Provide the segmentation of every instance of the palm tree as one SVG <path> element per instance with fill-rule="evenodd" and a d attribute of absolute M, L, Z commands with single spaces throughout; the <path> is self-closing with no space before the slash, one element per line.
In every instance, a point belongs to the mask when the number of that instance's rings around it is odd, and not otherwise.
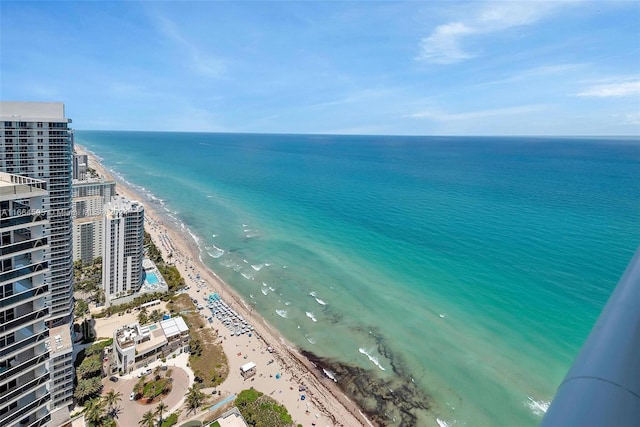
<path fill-rule="evenodd" d="M 155 416 L 153 412 L 152 411 L 148 411 L 143 414 L 142 419 L 138 422 L 139 426 L 144 427 L 155 427 Z"/>
<path fill-rule="evenodd" d="M 110 390 L 104 397 L 104 401 L 109 408 L 113 408 L 114 407 L 121 401 L 122 394 L 121 393 L 114 390 Z"/>
<path fill-rule="evenodd" d="M 108 411 L 107 412 L 108 417 L 112 418 L 113 420 L 109 420 L 112 421 L 116 419 L 117 419 L 122 412 L 124 410 L 119 406 L 113 406 L 115 407 L 110 407 Z"/>
<path fill-rule="evenodd" d="M 161 369 L 159 365 L 157 366 L 156 366 L 153 372 L 155 381 L 158 381 L 160 378 Z"/>
<path fill-rule="evenodd" d="M 156 408 L 155 413 L 155 415 L 159 416 L 159 424 L 162 424 L 163 418 L 163 412 L 167 410 L 169 408 L 168 407 L 165 403 L 161 401 Z"/>
<path fill-rule="evenodd" d="M 170 382 L 172 381 L 171 378 L 173 371 L 172 369 L 168 369 L 165 373 L 165 379 L 166 377 L 169 381 Z"/>
<path fill-rule="evenodd" d="M 89 423 L 95 426 L 101 425 L 104 417 L 105 417 L 105 412 L 106 404 L 104 400 L 100 398 L 94 398 L 87 403 L 86 408 L 85 417 Z"/>
<path fill-rule="evenodd" d="M 197 410 L 205 399 L 204 393 L 200 391 L 199 386 L 194 384 L 187 390 L 186 400 L 188 408 L 197 412 Z"/>
<path fill-rule="evenodd" d="M 141 395 L 143 394 L 144 390 L 145 383 L 144 378 L 140 378 L 138 382 L 135 385 L 133 389 L 133 393 L 134 392 L 136 396 Z"/>
<path fill-rule="evenodd" d="M 153 323 L 160 321 L 162 318 L 162 314 L 159 310 L 155 309 L 157 310 L 153 310 L 149 316 L 149 321 Z"/>
<path fill-rule="evenodd" d="M 138 315 L 138 321 L 140 325 L 143 325 L 147 323 L 148 321 L 148 314 L 146 308 L 143 307 L 140 311 Z"/>

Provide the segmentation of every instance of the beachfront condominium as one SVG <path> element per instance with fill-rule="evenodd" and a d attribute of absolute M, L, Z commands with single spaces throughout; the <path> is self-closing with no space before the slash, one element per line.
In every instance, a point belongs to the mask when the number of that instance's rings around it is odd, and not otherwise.
<path fill-rule="evenodd" d="M 41 179 L 47 182 L 49 197 L 45 202 L 50 213 L 51 275 L 51 320 L 54 325 L 70 323 L 73 306 L 72 230 L 71 205 L 72 161 L 72 137 L 67 124 L 71 121 L 64 116 L 64 103 L 16 102 L 0 102 L 0 118 L 3 128 L 0 150 L 4 154 L 0 158 L 0 171 Z"/>
<path fill-rule="evenodd" d="M 116 195 L 115 186 L 115 181 L 108 181 L 101 178 L 88 178 L 81 180 L 73 180 L 72 192 L 73 214 L 73 260 L 88 264 L 98 257 L 102 257 L 104 241 L 104 207 Z"/>
<path fill-rule="evenodd" d="M 83 180 L 87 177 L 88 169 L 88 156 L 84 154 L 77 154 L 73 153 L 73 172 L 72 176 L 74 180 Z"/>
<path fill-rule="evenodd" d="M 104 221 L 104 244 L 102 264 L 102 280 L 107 306 L 119 303 L 115 300 L 138 292 L 144 281 L 143 267 L 144 219 L 144 206 L 139 202 L 130 200 L 120 196 L 114 198 L 105 206 Z"/>
<path fill-rule="evenodd" d="M 48 195 L 45 181 L 7 173 L 0 172 L 0 393 L 0 426 L 40 426 L 48 424 L 50 419 L 48 407 L 51 401 L 49 351 L 50 347 L 48 322 L 50 310 L 47 300 L 51 295 L 49 276 L 51 267 L 49 229 L 50 224 L 46 210 Z"/>
<path fill-rule="evenodd" d="M 44 199 L 44 208 L 47 212 L 49 237 L 48 269 L 45 276 L 49 289 L 46 303 L 49 309 L 47 328 L 65 326 L 72 336 L 73 285 L 71 197 L 73 137 L 68 125 L 72 120 L 65 118 L 64 103 L 34 102 L 2 102 L 0 104 L 0 154 L 0 171 L 46 181 L 48 193 Z M 68 380 L 51 397 L 51 409 L 60 408 L 65 409 L 71 403 L 73 382 Z M 68 377 L 68 371 L 73 369 L 73 361 L 71 353 L 64 353 L 61 357 L 51 368 L 52 381 Z"/>

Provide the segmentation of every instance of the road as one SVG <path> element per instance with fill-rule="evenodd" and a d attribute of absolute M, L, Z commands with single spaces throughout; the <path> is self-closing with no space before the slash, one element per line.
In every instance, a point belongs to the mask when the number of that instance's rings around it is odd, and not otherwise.
<path fill-rule="evenodd" d="M 116 420 L 118 425 L 124 427 L 128 427 L 137 426 L 139 421 L 144 413 L 150 410 L 154 411 L 159 402 L 148 405 L 143 403 L 147 399 L 142 399 L 135 401 L 130 401 L 129 398 L 138 379 L 130 374 L 125 377 L 121 377 L 116 383 L 110 381 L 108 377 L 103 379 L 104 389 L 102 394 L 106 394 L 111 389 L 118 391 L 122 394 L 122 399 L 119 405 L 121 412 Z M 177 404 L 181 402 L 185 395 L 190 384 L 189 377 L 186 371 L 179 367 L 173 366 L 169 366 L 172 371 L 173 387 L 171 391 L 163 400 L 170 410 L 175 408 Z M 162 416 L 165 417 L 170 413 L 168 412 Z"/>

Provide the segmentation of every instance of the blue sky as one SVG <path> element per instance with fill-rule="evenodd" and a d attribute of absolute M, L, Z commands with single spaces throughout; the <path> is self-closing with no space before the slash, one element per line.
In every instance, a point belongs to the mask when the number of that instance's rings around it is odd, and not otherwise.
<path fill-rule="evenodd" d="M 453 135 L 640 135 L 640 1 L 593 1 L 351 2 L 281 1 L 167 2 L 1 2 L 0 7 L 0 99 L 5 100 L 63 101 L 76 129 L 209 131 L 240 132 Z"/>

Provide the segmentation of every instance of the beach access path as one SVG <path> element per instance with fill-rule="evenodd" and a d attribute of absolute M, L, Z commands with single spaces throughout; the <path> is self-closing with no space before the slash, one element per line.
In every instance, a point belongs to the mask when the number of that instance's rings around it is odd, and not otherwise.
<path fill-rule="evenodd" d="M 189 295 L 204 305 L 203 297 L 211 293 L 217 293 L 255 328 L 251 338 L 246 334 L 234 337 L 217 319 L 209 326 L 219 331 L 222 345 L 230 364 L 229 377 L 218 389 L 222 392 L 221 399 L 251 387 L 268 395 L 285 406 L 296 423 L 305 426 L 368 426 L 372 425 L 353 402 L 347 398 L 332 380 L 324 376 L 255 311 L 246 304 L 237 293 L 201 262 L 199 250 L 186 231 L 174 223 L 164 222 L 153 203 L 146 203 L 146 198 L 117 181 L 117 193 L 142 202 L 145 207 L 145 230 L 149 233 L 165 260 L 169 259 L 168 245 L 174 249 L 171 258 L 187 283 Z M 115 179 L 95 158 L 81 146 L 76 145 L 76 152 L 89 155 L 89 165 L 107 179 Z M 248 362 L 256 362 L 257 372 L 253 381 L 241 377 L 239 367 Z M 209 309 L 204 309 L 205 318 L 211 315 Z M 298 391 L 301 386 L 305 387 L 304 393 Z M 200 282 L 195 279 L 199 274 Z"/>

